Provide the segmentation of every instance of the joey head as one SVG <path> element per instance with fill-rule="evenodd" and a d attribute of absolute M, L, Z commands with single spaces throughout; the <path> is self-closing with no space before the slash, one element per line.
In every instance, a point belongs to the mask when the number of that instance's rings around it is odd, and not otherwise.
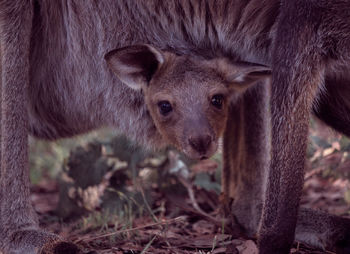
<path fill-rule="evenodd" d="M 133 89 L 142 90 L 147 107 L 156 127 L 166 143 L 171 144 L 193 159 L 206 159 L 215 153 L 218 147 L 218 139 L 223 133 L 226 123 L 229 105 L 241 93 L 258 81 L 271 75 L 267 66 L 242 63 L 234 63 L 224 58 L 217 58 L 209 60 L 188 56 L 179 56 L 172 53 L 159 50 L 149 45 L 137 45 L 122 48 L 111 51 L 105 57 L 110 67 L 121 81 Z"/>

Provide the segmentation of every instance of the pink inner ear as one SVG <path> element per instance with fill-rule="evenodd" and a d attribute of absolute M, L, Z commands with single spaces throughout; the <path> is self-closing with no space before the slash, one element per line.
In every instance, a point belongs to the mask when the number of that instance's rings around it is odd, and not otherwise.
<path fill-rule="evenodd" d="M 159 63 L 159 64 L 163 64 L 164 62 L 164 58 L 161 52 L 162 51 L 160 51 L 149 45 L 147 45 L 147 46 L 151 52 L 155 55 L 156 58 Z"/>
<path fill-rule="evenodd" d="M 147 85 L 152 78 L 158 67 L 160 63 L 159 60 L 163 61 L 162 54 L 152 47 L 147 45 L 138 45 L 126 47 L 112 51 L 105 56 L 106 59 L 109 65 L 120 80 L 129 86 L 135 89 L 140 89 L 142 85 Z"/>
<path fill-rule="evenodd" d="M 233 82 L 240 83 L 245 82 L 246 78 L 247 78 L 247 74 L 244 74 L 242 73 L 240 74 L 235 77 L 234 76 Z"/>
<path fill-rule="evenodd" d="M 159 63 L 156 57 L 152 52 L 148 51 L 139 51 L 141 52 L 137 52 L 129 53 L 125 54 L 120 57 L 120 64 L 122 64 L 139 69 L 140 71 L 138 75 L 144 76 L 145 80 L 148 82 L 150 81 L 153 75 L 157 69 Z"/>
<path fill-rule="evenodd" d="M 270 71 L 265 71 L 265 70 L 260 72 L 258 71 L 244 73 L 240 73 L 229 78 L 229 88 L 230 88 L 238 92 L 243 92 L 249 88 L 250 87 L 265 79 L 270 76 Z"/>

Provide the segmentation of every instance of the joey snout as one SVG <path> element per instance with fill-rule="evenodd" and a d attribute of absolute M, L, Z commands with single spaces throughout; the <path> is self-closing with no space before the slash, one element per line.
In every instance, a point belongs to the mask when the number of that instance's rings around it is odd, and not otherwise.
<path fill-rule="evenodd" d="M 209 135 L 195 135 L 197 136 L 192 136 L 188 138 L 188 143 L 190 148 L 190 152 L 195 154 L 195 157 L 199 157 L 199 159 L 206 159 L 212 155 L 213 151 L 213 137 Z M 214 153 L 216 149 L 214 147 Z"/>
<path fill-rule="evenodd" d="M 209 125 L 202 122 L 199 127 L 197 122 L 197 124 L 192 123 L 191 129 L 185 128 L 184 133 L 184 140 L 183 149 L 186 154 L 192 158 L 201 160 L 206 159 L 212 156 L 216 152 L 217 148 L 217 141 L 215 137 L 215 134 Z"/>

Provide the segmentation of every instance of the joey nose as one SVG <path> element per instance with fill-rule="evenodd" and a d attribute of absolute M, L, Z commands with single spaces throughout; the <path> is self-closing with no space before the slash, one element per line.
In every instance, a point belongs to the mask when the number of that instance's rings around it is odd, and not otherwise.
<path fill-rule="evenodd" d="M 210 135 L 206 135 L 202 136 L 190 137 L 188 140 L 191 147 L 196 151 L 203 155 L 208 151 L 212 141 L 212 139 Z"/>

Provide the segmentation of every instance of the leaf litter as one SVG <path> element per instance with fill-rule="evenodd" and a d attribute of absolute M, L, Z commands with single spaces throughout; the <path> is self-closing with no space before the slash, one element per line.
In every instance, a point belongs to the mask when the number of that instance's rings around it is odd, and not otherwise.
<path fill-rule="evenodd" d="M 86 253 L 117 254 L 136 253 L 179 253 L 218 254 L 222 253 L 247 254 L 258 254 L 256 239 L 245 236 L 240 227 L 229 218 L 223 218 L 220 203 L 220 168 L 222 163 L 218 155 L 209 160 L 193 163 L 172 149 L 160 154 L 146 153 L 133 146 L 129 156 L 125 150 L 125 142 L 118 146 L 114 142 L 121 142 L 118 137 L 116 141 L 94 142 L 92 146 L 87 145 L 71 151 L 69 158 L 65 160 L 60 180 L 56 181 L 49 177 L 43 177 L 37 184 L 32 186 L 31 200 L 40 218 L 41 226 L 64 237 L 80 246 Z M 349 140 L 329 130 L 318 122 L 313 122 L 310 134 L 306 179 L 301 204 L 301 206 L 324 210 L 338 215 L 349 216 L 350 208 L 350 144 Z M 296 242 L 290 252 L 297 254 L 311 253 L 318 254 L 332 252 L 313 249 Z M 85 203 L 84 194 L 88 189 L 89 181 L 96 190 L 93 206 Z M 101 174 L 89 180 L 91 170 L 100 170 Z M 57 206 L 65 209 L 64 217 L 58 217 Z M 124 152 L 122 158 L 116 156 L 118 149 Z M 71 188 L 76 193 L 73 199 L 69 195 Z M 95 161 L 90 160 L 94 157 Z M 87 157 L 88 161 L 84 164 Z"/>

